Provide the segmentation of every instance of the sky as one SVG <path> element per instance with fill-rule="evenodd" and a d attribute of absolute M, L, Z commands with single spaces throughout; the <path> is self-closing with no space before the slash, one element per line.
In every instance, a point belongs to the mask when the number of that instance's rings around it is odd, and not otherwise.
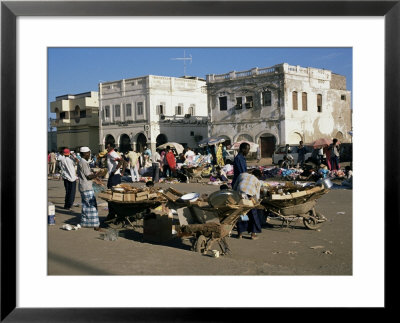
<path fill-rule="evenodd" d="M 106 47 L 102 48 L 88 47 L 59 47 L 57 48 L 48 48 L 48 110 L 51 103 L 58 96 L 69 94 L 76 94 L 91 91 L 98 91 L 98 84 L 102 82 L 113 81 L 149 75 L 179 77 L 184 75 L 184 60 L 176 60 L 176 58 L 191 57 L 192 61 L 186 60 L 186 75 L 195 76 L 205 79 L 207 74 L 223 74 L 233 71 L 245 71 L 256 67 L 262 68 L 284 63 L 330 70 L 335 73 L 346 76 L 348 90 L 352 91 L 352 48 L 348 47 L 300 48 L 267 48 L 257 47 L 251 48 L 205 47 L 189 48 L 173 47 L 129 48 L 125 47 L 117 48 Z M 56 114 L 50 114 L 53 119 Z"/>

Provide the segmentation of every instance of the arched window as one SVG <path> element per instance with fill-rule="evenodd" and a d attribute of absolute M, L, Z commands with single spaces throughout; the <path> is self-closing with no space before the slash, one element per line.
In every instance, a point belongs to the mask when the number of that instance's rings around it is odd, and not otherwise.
<path fill-rule="evenodd" d="M 293 110 L 298 110 L 298 93 L 297 91 L 293 91 L 292 96 L 293 106 Z"/>
<path fill-rule="evenodd" d="M 317 110 L 318 112 L 322 112 L 322 96 L 323 95 L 319 94 L 317 96 Z"/>
<path fill-rule="evenodd" d="M 304 92 L 302 94 L 302 109 L 303 111 L 307 111 L 307 94 L 308 93 Z"/>
<path fill-rule="evenodd" d="M 189 114 L 192 116 L 196 115 L 195 114 L 195 105 L 193 104 L 189 107 L 188 111 L 188 115 Z"/>

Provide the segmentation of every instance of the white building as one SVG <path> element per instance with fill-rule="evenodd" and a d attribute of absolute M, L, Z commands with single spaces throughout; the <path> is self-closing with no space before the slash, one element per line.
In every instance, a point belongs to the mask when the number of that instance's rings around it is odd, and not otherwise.
<path fill-rule="evenodd" d="M 221 75 L 207 75 L 208 97 L 208 111 L 211 118 L 209 126 L 209 136 L 221 136 L 230 141 L 248 140 L 260 144 L 262 157 L 270 157 L 277 145 L 296 144 L 301 140 L 306 144 L 323 137 L 330 138 L 337 138 L 342 142 L 350 142 L 351 120 L 351 93 L 346 88 L 346 78 L 330 71 L 313 68 L 305 68 L 285 63 L 266 68 L 256 68 L 246 71 L 229 73 Z"/>
<path fill-rule="evenodd" d="M 141 151 L 144 145 L 149 146 L 153 152 L 157 146 L 166 142 L 177 142 L 187 146 L 195 148 L 198 142 L 207 136 L 207 93 L 205 80 L 193 77 L 185 77 L 179 78 L 148 75 L 141 77 L 102 83 L 99 84 L 100 106 L 101 111 L 99 140 L 100 148 L 104 148 L 107 142 L 114 141 L 117 147 L 124 151 L 130 148 Z"/>

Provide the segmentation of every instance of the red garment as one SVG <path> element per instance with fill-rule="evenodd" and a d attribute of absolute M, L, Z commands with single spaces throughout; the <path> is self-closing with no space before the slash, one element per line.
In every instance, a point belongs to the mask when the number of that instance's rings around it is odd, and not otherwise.
<path fill-rule="evenodd" d="M 324 150 L 325 155 L 326 153 L 326 160 L 327 166 L 329 170 L 332 170 L 330 158 L 331 158 L 331 152 L 328 146 L 328 148 L 325 147 Z"/>
<path fill-rule="evenodd" d="M 166 155 L 166 159 L 169 166 L 172 170 L 175 170 L 176 166 L 176 160 L 174 155 L 172 151 L 169 151 Z"/>

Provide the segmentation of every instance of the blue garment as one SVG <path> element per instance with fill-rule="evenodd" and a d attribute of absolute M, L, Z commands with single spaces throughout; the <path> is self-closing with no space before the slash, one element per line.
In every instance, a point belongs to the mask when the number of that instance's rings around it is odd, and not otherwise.
<path fill-rule="evenodd" d="M 304 163 L 306 151 L 306 148 L 303 146 L 302 148 L 298 148 L 298 163 L 302 165 Z"/>
<path fill-rule="evenodd" d="M 240 174 L 243 173 L 247 172 L 247 165 L 245 157 L 240 153 L 234 158 L 233 168 L 234 166 L 234 175 L 232 181 L 232 187 L 233 187 Z"/>
<path fill-rule="evenodd" d="M 249 233 L 261 233 L 261 224 L 260 215 L 263 210 L 255 209 L 251 209 L 247 214 L 250 220 L 246 221 L 238 221 L 236 224 L 238 234 L 240 234 L 246 231 Z"/>

